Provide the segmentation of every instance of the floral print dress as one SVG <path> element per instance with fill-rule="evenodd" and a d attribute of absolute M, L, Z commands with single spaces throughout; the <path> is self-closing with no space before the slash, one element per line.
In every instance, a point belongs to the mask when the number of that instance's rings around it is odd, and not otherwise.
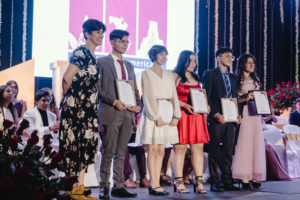
<path fill-rule="evenodd" d="M 80 46 L 72 52 L 69 62 L 75 65 L 80 69 L 73 78 L 70 88 L 64 96 L 62 106 L 60 126 L 59 147 L 60 152 L 64 153 L 68 151 L 72 151 L 71 155 L 64 159 L 64 169 L 66 174 L 71 175 L 78 174 L 81 170 L 86 169 L 88 165 L 95 162 L 95 155 L 97 151 L 98 139 L 98 133 L 99 135 L 98 126 L 97 115 L 98 93 L 96 85 L 99 78 L 99 73 L 96 66 L 96 61 L 94 57 L 85 46 Z"/>

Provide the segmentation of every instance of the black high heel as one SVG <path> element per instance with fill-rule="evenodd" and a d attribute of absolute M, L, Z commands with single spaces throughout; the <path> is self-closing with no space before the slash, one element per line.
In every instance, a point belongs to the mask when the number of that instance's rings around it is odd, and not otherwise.
<path fill-rule="evenodd" d="M 177 192 L 177 189 L 179 193 L 189 193 L 189 190 L 185 189 L 187 188 L 179 189 L 177 187 L 182 184 L 183 185 L 184 185 L 184 181 L 183 177 L 175 177 L 175 183 L 173 182 L 174 193 L 175 192 Z"/>
<path fill-rule="evenodd" d="M 258 188 L 262 185 L 261 184 L 260 182 L 253 181 L 251 182 L 253 187 L 253 188 L 257 189 Z"/>
<path fill-rule="evenodd" d="M 160 175 L 160 185 L 163 186 L 171 186 L 172 182 L 171 184 L 171 181 L 169 181 L 167 175 Z"/>
<path fill-rule="evenodd" d="M 195 194 L 196 192 L 200 194 L 206 194 L 207 192 L 204 188 L 203 184 L 203 180 L 202 176 L 196 176 L 195 179 L 195 183 L 193 184 L 194 186 L 194 190 Z M 202 184 L 203 188 L 203 189 L 198 190 L 198 186 Z"/>
<path fill-rule="evenodd" d="M 252 190 L 252 187 L 251 182 L 245 183 L 241 180 L 239 180 L 239 189 L 240 187 L 240 183 L 242 185 L 242 189 L 247 190 Z"/>
<path fill-rule="evenodd" d="M 162 196 L 170 195 L 168 194 L 170 193 L 165 190 L 161 191 L 158 191 L 154 190 L 162 187 L 160 186 L 153 188 L 151 187 L 153 186 L 149 186 L 148 191 L 149 189 L 149 195 Z"/>

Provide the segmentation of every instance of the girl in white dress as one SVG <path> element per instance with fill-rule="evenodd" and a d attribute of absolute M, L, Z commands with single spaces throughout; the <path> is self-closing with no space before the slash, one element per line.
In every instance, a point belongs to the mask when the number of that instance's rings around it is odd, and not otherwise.
<path fill-rule="evenodd" d="M 12 90 L 10 86 L 8 85 L 1 85 L 0 88 L 0 130 L 3 130 L 3 123 L 5 119 L 11 121 L 15 123 L 13 124 L 17 124 L 16 112 L 15 111 L 12 102 Z"/>
<path fill-rule="evenodd" d="M 174 144 L 178 143 L 178 136 L 177 123 L 181 116 L 180 108 L 173 76 L 171 71 L 162 69 L 162 67 L 166 62 L 168 53 L 166 47 L 159 45 L 154 45 L 149 51 L 149 57 L 153 63 L 152 67 L 146 70 L 142 74 L 142 88 L 144 107 L 139 125 L 137 130 L 136 143 L 148 145 L 149 152 L 148 153 L 147 161 L 151 182 L 151 186 L 149 186 L 149 194 L 154 195 L 168 195 L 169 193 L 162 188 L 159 183 L 163 157 L 164 157 L 165 144 Z M 159 113 L 158 99 L 169 99 L 173 105 L 173 118 L 169 124 L 165 123 Z"/>

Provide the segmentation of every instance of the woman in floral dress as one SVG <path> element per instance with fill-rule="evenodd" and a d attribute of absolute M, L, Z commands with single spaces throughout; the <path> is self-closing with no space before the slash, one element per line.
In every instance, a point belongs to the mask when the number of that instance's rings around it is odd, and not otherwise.
<path fill-rule="evenodd" d="M 102 45 L 103 34 L 106 29 L 104 24 L 98 20 L 90 19 L 83 23 L 83 33 L 86 40 L 86 44 L 81 46 L 74 50 L 70 58 L 70 63 L 63 77 L 63 88 L 64 96 L 62 105 L 59 142 L 60 142 L 60 152 L 64 153 L 68 151 L 72 151 L 72 156 L 64 159 L 64 165 L 65 173 L 69 175 L 79 175 L 79 183 L 74 186 L 71 194 L 84 194 L 84 175 L 88 165 L 95 162 L 95 156 L 98 143 L 98 126 L 97 115 L 98 93 L 96 85 L 99 78 L 99 73 L 96 66 L 96 61 L 94 54 L 96 47 Z M 77 197 L 83 195 L 73 195 Z"/>

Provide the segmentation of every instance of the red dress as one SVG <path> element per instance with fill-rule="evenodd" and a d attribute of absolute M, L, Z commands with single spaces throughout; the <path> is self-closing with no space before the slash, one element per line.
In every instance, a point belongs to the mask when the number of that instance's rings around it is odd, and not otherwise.
<path fill-rule="evenodd" d="M 210 139 L 204 114 L 188 114 L 182 107 L 181 110 L 181 118 L 178 123 L 177 128 L 178 126 L 179 142 L 178 144 L 189 144 L 206 143 L 211 140 Z M 176 89 L 177 90 L 178 98 L 181 102 L 187 103 L 191 105 L 190 94 L 190 88 L 201 88 L 199 84 L 195 85 L 187 85 L 179 84 Z"/>

